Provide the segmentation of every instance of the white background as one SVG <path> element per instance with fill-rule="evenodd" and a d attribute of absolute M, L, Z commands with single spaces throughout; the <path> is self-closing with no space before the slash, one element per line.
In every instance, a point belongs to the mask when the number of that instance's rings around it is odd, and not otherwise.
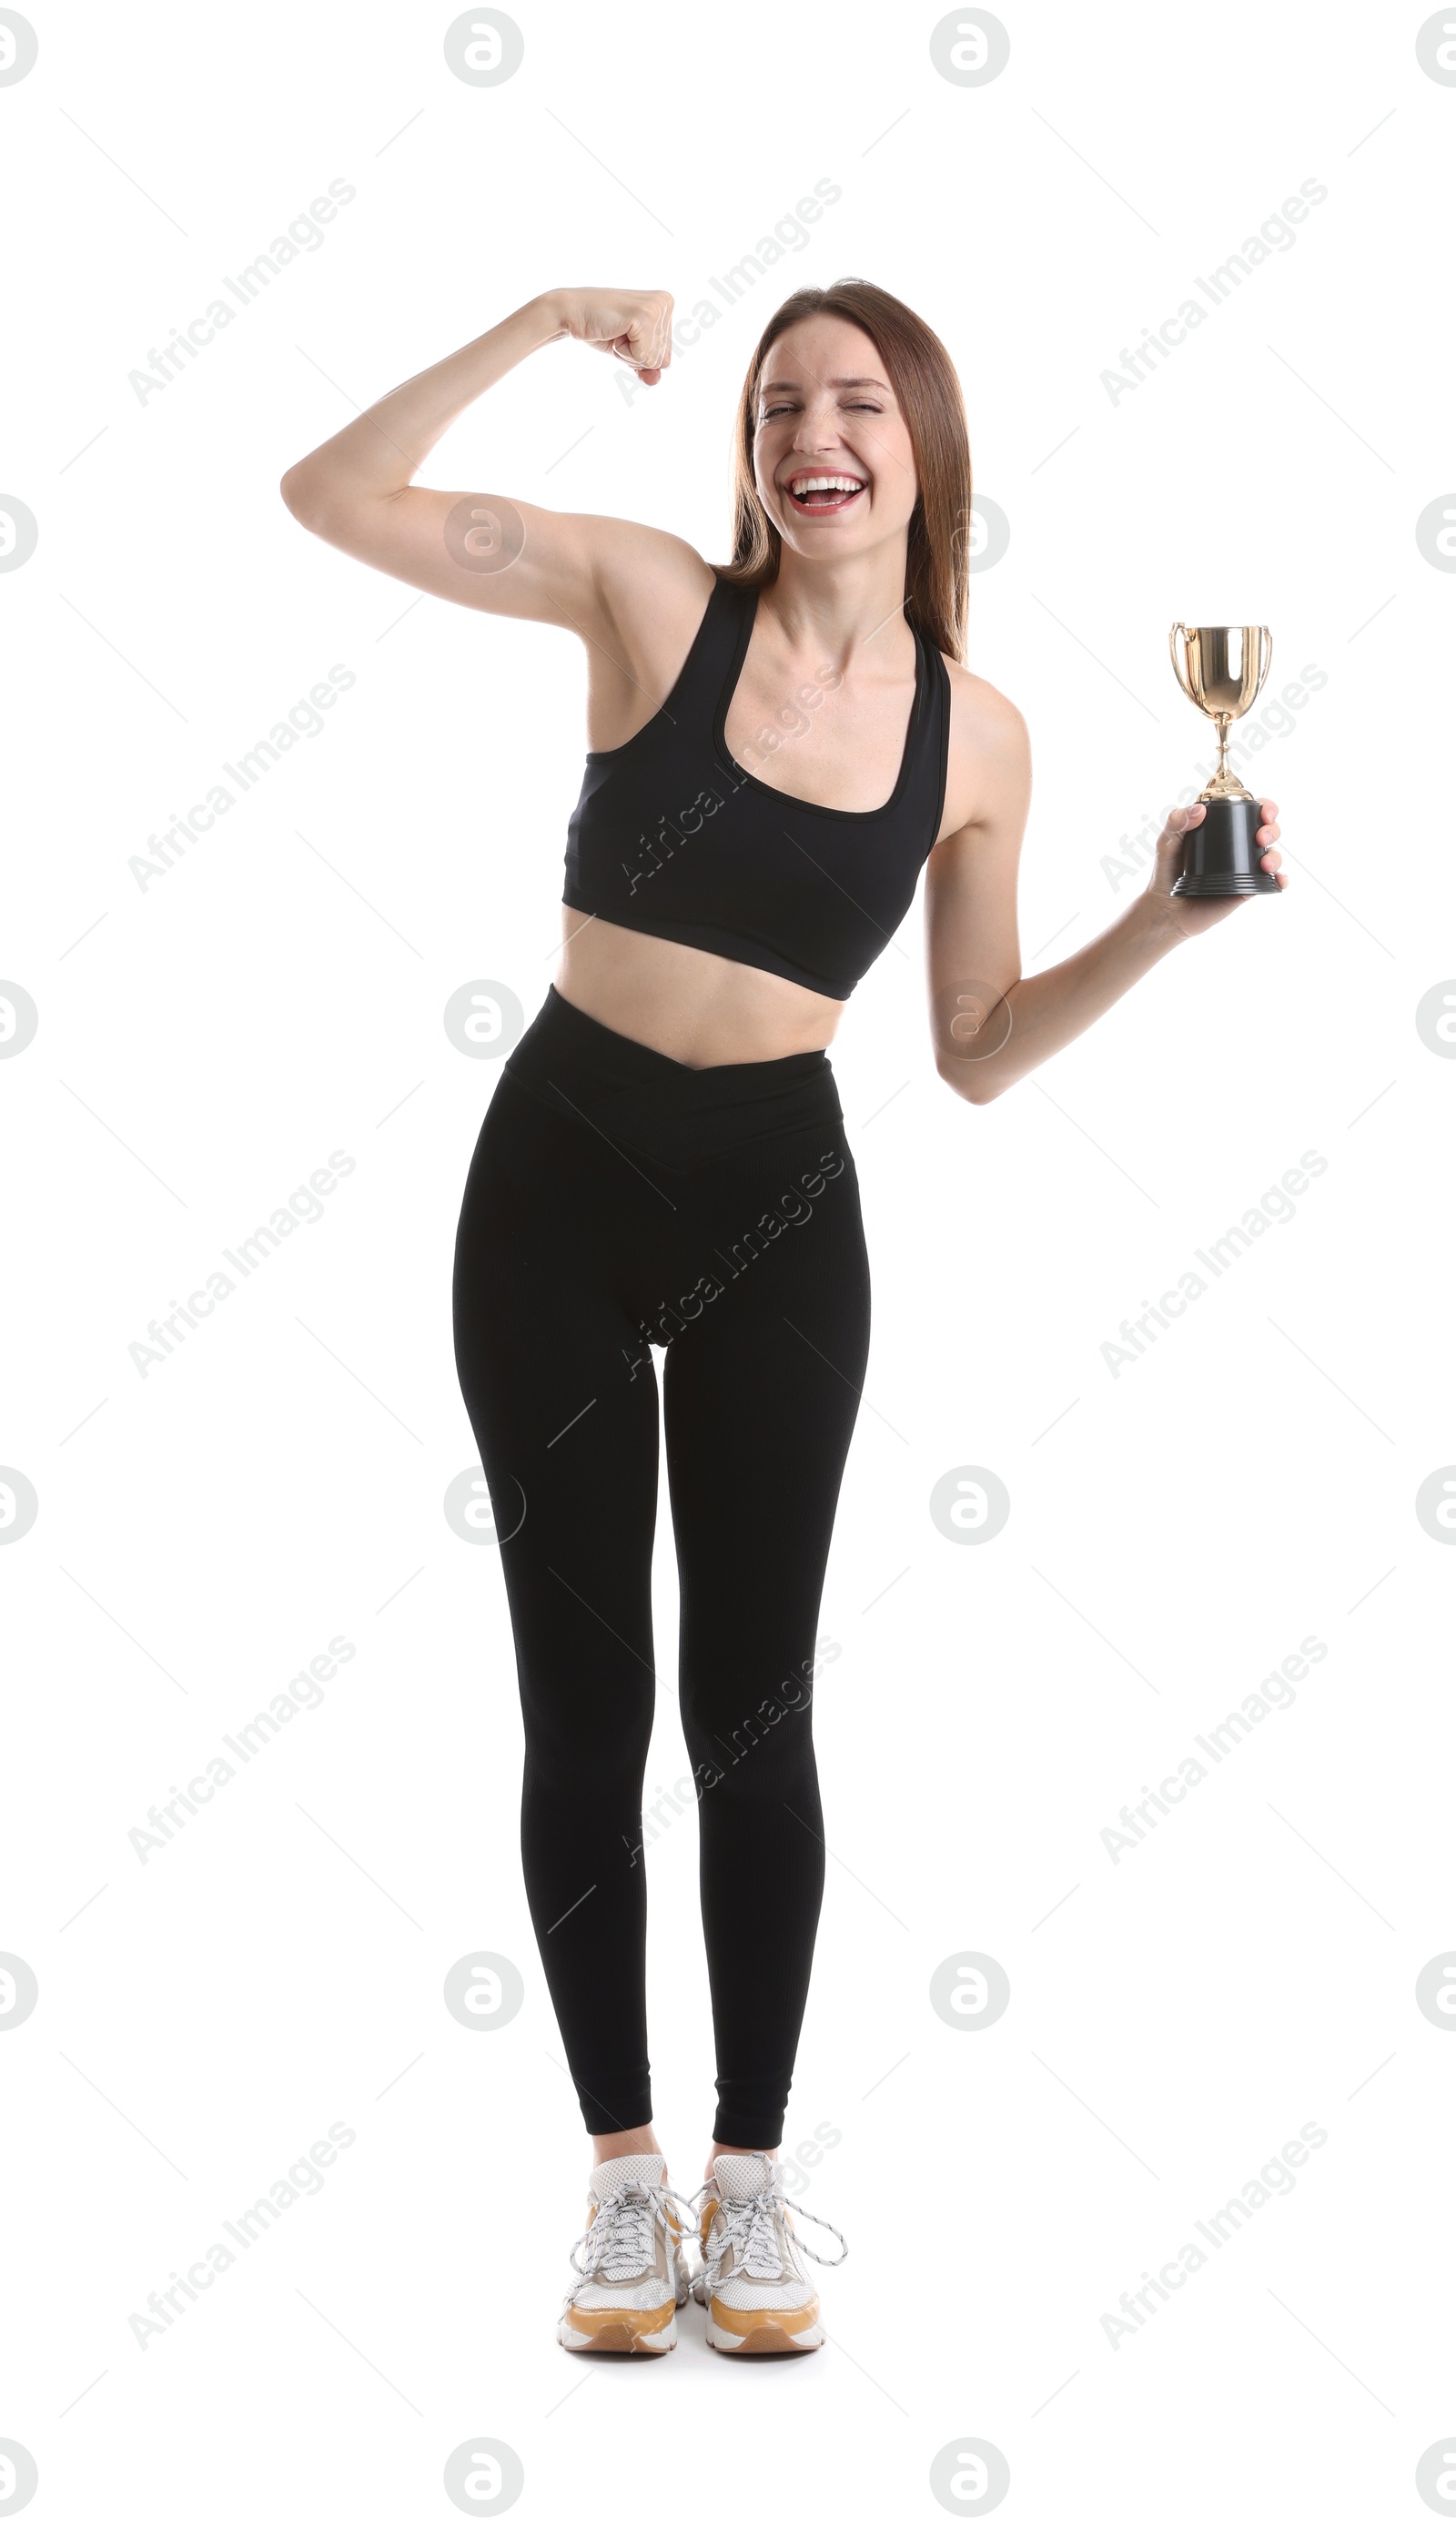
<path fill-rule="evenodd" d="M 40 10 L 38 64 L 0 97 L 11 396 L 1 488 L 38 519 L 37 551 L 2 583 L 12 839 L 3 970 L 38 1006 L 36 1040 L 4 1065 L 10 1361 L 0 1456 L 36 1487 L 38 1519 L 0 1558 L 9 1621 L 2 1947 L 37 1976 L 39 2004 L 4 2040 L 8 2172 L 0 2429 L 39 2465 L 36 2518 L 447 2520 L 445 2458 L 481 2433 L 519 2454 L 522 2516 L 839 2512 L 932 2517 L 936 2452 L 980 2437 L 1010 2463 L 1009 2520 L 1418 2519 L 1417 2460 L 1456 2424 L 1451 2299 L 1455 2036 L 1417 2009 L 1417 1972 L 1454 1946 L 1448 1550 L 1415 1519 L 1417 1485 L 1456 1456 L 1448 1341 L 1450 1066 L 1420 1040 L 1415 1006 L 1456 968 L 1445 728 L 1456 581 L 1417 547 L 1416 518 L 1450 490 L 1452 88 L 1418 63 L 1419 10 L 1009 6 L 1010 66 L 980 88 L 937 73 L 930 11 L 521 7 L 524 65 L 493 89 L 451 75 L 441 9 Z M 448 1271 L 464 1172 L 496 1072 L 445 1037 L 448 995 L 490 977 L 535 1010 L 552 971 L 564 832 L 585 747 L 582 656 L 567 637 L 421 599 L 300 533 L 277 495 L 280 473 L 361 406 L 552 283 L 667 285 L 686 310 L 823 177 L 843 197 L 649 393 L 569 343 L 546 350 L 457 424 L 423 480 L 654 520 L 724 558 L 732 404 L 759 326 L 789 287 L 857 272 L 907 297 L 945 338 L 965 384 L 977 486 L 1011 520 L 1009 552 L 973 580 L 970 660 L 1025 711 L 1037 769 L 1020 907 L 1028 968 L 1090 939 L 1134 892 L 1103 860 L 1188 786 L 1209 748 L 1167 663 L 1170 621 L 1269 623 L 1273 696 L 1307 664 L 1326 680 L 1245 768 L 1279 803 L 1293 884 L 1173 954 L 1088 1036 L 990 1109 L 953 1099 L 930 1061 L 917 911 L 855 997 L 832 1057 L 861 1175 L 875 1284 L 874 1348 L 826 1585 L 816 1726 L 832 1862 L 787 2144 L 837 2132 L 802 2195 L 850 2235 L 821 2358 L 733 2373 L 689 2315 L 670 2363 L 573 2365 L 552 2342 L 587 2156 L 518 1879 L 519 1705 L 498 1564 L 446 1525 L 442 1496 L 475 1453 L 452 1367 Z M 650 1851 L 654 2098 L 674 2179 L 697 2185 L 713 2098 L 690 1817 Z M 357 1653 L 276 1742 L 144 1864 L 128 1836 L 337 1633 Z M 338 1149 L 357 1163 L 308 1224 L 144 1378 L 128 1348 Z M 141 2349 L 128 2322 L 338 2120 L 357 2136 L 324 2184 Z M 143 889 L 128 863 L 338 662 L 354 686 L 188 855 Z M 1102 1833 L 1310 1633 L 1328 1655 L 1208 1779 L 1115 1863 Z M 337 178 L 356 198 L 245 313 L 144 404 L 128 379 Z M 1100 1348 L 1310 1150 L 1326 1169 L 1157 1345 L 1114 1376 Z M 1297 2181 L 1116 2346 L 1101 2322 L 1309 2122 L 1327 2134 Z M 1151 377 L 1114 402 L 1100 378 L 1311 178 L 1328 197 Z M 468 2033 L 442 2003 L 448 1967 L 482 1949 L 517 1963 L 527 1998 L 509 2026 Z M 957 1466 L 993 1469 L 1013 1502 L 1004 1532 L 968 1550 L 931 1523 L 931 1486 Z M 995 1957 L 1013 1992 L 995 2027 L 950 2027 L 930 2007 L 931 1973 L 962 1950 Z M 659 1718 L 648 1789 L 682 1773 L 666 1507 L 658 1553 Z"/>

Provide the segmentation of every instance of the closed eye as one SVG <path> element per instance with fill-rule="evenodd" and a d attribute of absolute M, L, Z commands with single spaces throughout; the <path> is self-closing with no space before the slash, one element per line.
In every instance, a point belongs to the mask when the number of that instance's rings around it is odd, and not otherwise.
<path fill-rule="evenodd" d="M 799 407 L 790 403 L 777 403 L 764 407 L 760 416 L 760 424 L 771 418 L 795 411 Z M 885 407 L 875 402 L 863 399 L 847 401 L 842 408 L 881 413 Z"/>

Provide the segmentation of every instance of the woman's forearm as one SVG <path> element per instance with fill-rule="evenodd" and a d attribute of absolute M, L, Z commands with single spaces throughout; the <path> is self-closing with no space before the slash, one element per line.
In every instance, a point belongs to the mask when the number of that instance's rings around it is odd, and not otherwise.
<path fill-rule="evenodd" d="M 975 1036 L 942 1048 L 937 1057 L 941 1076 L 962 1096 L 974 1104 L 988 1103 L 1081 1035 L 1176 945 L 1183 934 L 1166 911 L 1166 900 L 1147 892 L 1134 900 L 1103 933 L 1058 965 L 1014 983 L 978 1025 Z M 974 1051 L 978 1039 L 989 1047 L 982 1058 Z"/>
<path fill-rule="evenodd" d="M 549 292 L 531 301 L 462 348 L 400 385 L 293 466 L 283 478 L 283 492 L 289 509 L 305 523 L 325 511 L 369 500 L 390 498 L 403 490 L 445 430 L 477 398 L 533 351 L 566 332 Z"/>

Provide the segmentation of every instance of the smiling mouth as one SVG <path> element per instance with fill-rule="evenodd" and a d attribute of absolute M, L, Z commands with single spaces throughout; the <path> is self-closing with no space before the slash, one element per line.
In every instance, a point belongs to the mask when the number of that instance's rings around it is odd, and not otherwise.
<path fill-rule="evenodd" d="M 862 479 L 839 473 L 827 472 L 822 474 L 800 476 L 788 487 L 791 499 L 804 511 L 842 511 L 850 507 L 866 487 Z"/>

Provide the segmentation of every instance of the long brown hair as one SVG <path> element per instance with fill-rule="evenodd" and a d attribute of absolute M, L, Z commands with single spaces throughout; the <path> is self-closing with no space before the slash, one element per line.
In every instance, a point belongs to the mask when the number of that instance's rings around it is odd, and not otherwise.
<path fill-rule="evenodd" d="M 909 528 L 905 608 L 907 619 L 956 661 L 964 663 L 971 503 L 970 454 L 963 401 L 956 370 L 940 338 L 909 306 L 875 284 L 850 276 L 825 288 L 805 286 L 791 295 L 770 319 L 754 350 L 743 387 L 735 428 L 733 470 L 734 511 L 733 553 L 722 575 L 738 585 L 762 588 L 778 576 L 783 540 L 762 507 L 753 473 L 756 397 L 764 361 L 773 344 L 791 326 L 820 314 L 844 319 L 861 330 L 876 346 L 910 433 L 919 490 Z"/>

